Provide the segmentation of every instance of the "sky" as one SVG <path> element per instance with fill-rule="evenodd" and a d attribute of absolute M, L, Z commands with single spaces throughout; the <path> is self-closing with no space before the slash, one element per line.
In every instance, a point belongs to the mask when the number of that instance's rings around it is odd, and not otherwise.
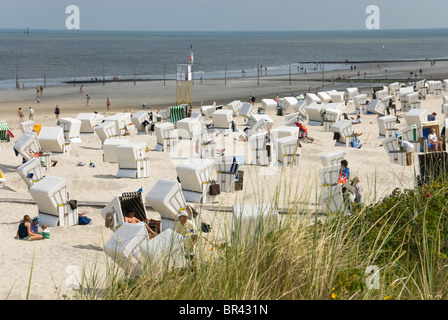
<path fill-rule="evenodd" d="M 275 31 L 340 30 L 366 30 L 366 21 L 370 15 L 365 10 L 370 5 L 376 5 L 379 10 L 379 29 L 409 29 L 448 28 L 448 0 L 442 0 L 272 0 L 77 0 L 0 0 L 0 28 L 13 29 L 24 29 L 28 27 L 36 29 L 65 30 L 67 17 L 66 7 L 72 5 L 79 6 L 80 30 L 155 31 Z"/>

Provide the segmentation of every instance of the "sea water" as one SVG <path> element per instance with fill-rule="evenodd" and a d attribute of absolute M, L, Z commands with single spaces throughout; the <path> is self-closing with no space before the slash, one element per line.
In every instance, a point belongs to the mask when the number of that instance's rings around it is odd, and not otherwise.
<path fill-rule="evenodd" d="M 0 29 L 0 88 L 15 88 L 16 79 L 27 87 L 34 87 L 38 84 L 55 85 L 70 81 L 98 80 L 125 79 L 176 79 L 176 65 L 190 63 L 189 56 L 193 53 L 193 79 L 228 78 L 258 75 L 261 66 L 261 76 L 296 74 L 300 72 L 321 72 L 322 68 L 321 62 L 325 63 L 325 71 L 350 69 L 352 61 L 386 61 L 422 59 L 446 59 L 448 50 L 448 29 L 398 30 L 253 32 L 134 32 L 67 30 L 62 31 L 32 30 L 27 35 L 22 30 Z"/>

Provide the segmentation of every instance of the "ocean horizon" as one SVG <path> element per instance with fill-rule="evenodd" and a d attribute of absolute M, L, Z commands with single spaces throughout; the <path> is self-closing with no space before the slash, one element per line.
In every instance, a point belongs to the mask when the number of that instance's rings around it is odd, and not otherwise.
<path fill-rule="evenodd" d="M 0 88 L 14 88 L 16 81 L 29 87 L 33 87 L 37 84 L 59 85 L 69 81 L 88 81 L 93 78 L 111 80 L 111 78 L 145 80 L 164 79 L 168 80 L 176 78 L 176 65 L 188 63 L 191 51 L 194 57 L 193 72 L 193 79 L 233 78 L 247 76 L 257 76 L 260 65 L 263 75 L 285 75 L 290 72 L 296 74 L 305 69 L 309 72 L 320 72 L 320 62 L 325 63 L 325 71 L 350 69 L 350 64 L 344 64 L 343 61 L 406 61 L 432 59 L 430 60 L 448 59 L 448 29 L 412 29 L 325 31 L 320 30 L 306 31 L 114 31 L 72 30 L 32 30 L 26 35 L 25 29 L 0 29 Z"/>

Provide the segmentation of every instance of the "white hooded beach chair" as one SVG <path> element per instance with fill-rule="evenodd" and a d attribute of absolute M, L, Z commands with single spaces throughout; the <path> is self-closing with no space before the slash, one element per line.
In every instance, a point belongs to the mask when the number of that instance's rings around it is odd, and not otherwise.
<path fill-rule="evenodd" d="M 265 112 L 266 110 L 271 111 L 276 110 L 277 106 L 277 102 L 276 101 L 272 99 L 268 99 L 264 98 L 265 99 L 261 99 L 261 104 L 260 109 L 264 111 Z"/>
<path fill-rule="evenodd" d="M 340 184 L 330 187 L 323 187 L 319 199 L 322 209 L 324 213 L 332 215 L 341 211 L 344 210 L 342 186 Z"/>
<path fill-rule="evenodd" d="M 115 129 L 116 133 L 118 136 L 122 136 L 126 135 L 126 131 L 127 132 L 131 133 L 135 131 L 135 127 L 131 119 L 131 113 L 125 112 L 123 113 L 119 113 L 109 116 L 104 119 L 105 122 L 113 122 L 115 125 Z"/>
<path fill-rule="evenodd" d="M 200 122 L 202 126 L 206 126 L 206 124 L 204 118 L 204 117 L 201 112 L 193 112 L 190 117 L 190 118 L 195 119 L 196 119 Z"/>
<path fill-rule="evenodd" d="M 96 126 L 94 129 L 95 134 L 98 136 L 101 141 L 103 145 L 105 141 L 107 139 L 118 139 L 119 137 L 116 130 L 116 126 L 114 122 L 110 121 L 104 122 Z"/>
<path fill-rule="evenodd" d="M 285 166 L 297 166 L 299 163 L 299 157 L 301 153 L 301 149 L 299 146 L 299 140 L 294 136 L 286 136 L 277 139 L 274 141 L 275 147 L 275 151 L 277 156 L 277 160 Z"/>
<path fill-rule="evenodd" d="M 328 132 L 330 131 L 330 127 L 338 121 L 339 121 L 341 116 L 342 112 L 340 109 L 328 108 L 326 110 L 325 108 L 325 113 L 323 116 L 323 132 Z"/>
<path fill-rule="evenodd" d="M 295 126 L 294 127 L 290 126 L 280 126 L 270 131 L 270 137 L 271 141 L 279 139 L 284 137 L 288 137 L 292 136 L 298 140 L 300 131 L 300 128 Z"/>
<path fill-rule="evenodd" d="M 17 168 L 18 173 L 27 185 L 29 189 L 33 184 L 34 184 L 43 179 L 42 167 L 39 159 L 34 158 L 29 160 Z"/>
<path fill-rule="evenodd" d="M 253 165 L 262 166 L 268 166 L 270 162 L 270 155 L 267 149 L 266 133 L 261 132 L 253 135 L 249 137 L 248 141 L 250 150 L 251 159 L 249 163 Z"/>
<path fill-rule="evenodd" d="M 236 100 L 234 101 L 233 101 L 226 106 L 226 109 L 234 111 L 233 112 L 233 116 L 237 116 L 239 113 L 240 108 L 242 103 L 241 102 L 240 100 Z"/>
<path fill-rule="evenodd" d="M 211 175 L 215 165 L 215 161 L 212 159 L 189 158 L 180 163 L 176 168 L 177 175 L 180 181 L 182 188 L 182 192 L 186 201 L 197 203 L 206 203 L 208 200 L 208 190 L 210 183 Z"/>
<path fill-rule="evenodd" d="M 286 115 L 285 116 L 285 126 L 292 126 L 296 125 L 293 123 L 301 121 L 300 120 L 301 114 L 298 112 L 290 114 Z"/>
<path fill-rule="evenodd" d="M 253 108 L 252 104 L 245 102 L 243 102 L 240 107 L 239 111 L 239 115 L 246 119 L 246 123 L 249 122 L 250 119 L 252 115 L 256 115 L 258 114 L 254 107 Z"/>
<path fill-rule="evenodd" d="M 52 176 L 47 176 L 35 183 L 29 188 L 29 192 L 35 201 L 38 208 L 40 223 L 45 224 L 49 227 L 62 226 L 70 226 L 78 224 L 78 211 L 77 206 L 73 209 L 69 202 L 69 195 L 68 195 L 66 179 Z"/>
<path fill-rule="evenodd" d="M 20 136 L 16 141 L 14 145 L 14 148 L 20 156 L 21 156 L 27 161 L 34 158 L 39 157 L 41 152 L 41 148 L 36 132 L 32 131 L 27 131 Z"/>
<path fill-rule="evenodd" d="M 145 226 L 141 224 L 134 224 L 124 223 L 111 237 L 105 244 L 103 249 L 104 253 L 126 272 L 127 276 L 136 276 L 140 275 L 147 260 L 147 256 L 145 254 L 146 250 L 149 246 L 150 238 L 147 230 Z"/>
<path fill-rule="evenodd" d="M 414 145 L 414 151 L 419 152 L 421 148 L 421 143 L 420 141 L 423 136 L 423 131 L 421 126 L 418 126 L 415 124 L 408 126 L 400 130 L 396 133 L 396 136 L 401 138 L 409 142 Z"/>
<path fill-rule="evenodd" d="M 94 132 L 95 127 L 102 123 L 105 117 L 103 115 L 96 113 L 79 113 L 75 118 L 81 121 L 80 133 L 94 133 L 95 131 Z"/>
<path fill-rule="evenodd" d="M 129 144 L 129 140 L 125 139 L 107 139 L 104 141 L 103 148 L 103 162 L 113 163 L 117 163 L 118 161 L 117 156 L 117 152 L 116 148 L 121 145 Z"/>
<path fill-rule="evenodd" d="M 22 133 L 24 133 L 28 131 L 33 131 L 34 123 L 34 121 L 32 120 L 27 120 L 29 121 L 19 122 L 19 126 L 21 130 Z"/>
<path fill-rule="evenodd" d="M 321 103 L 330 103 L 332 99 L 331 97 L 328 93 L 324 92 L 319 92 L 318 91 L 317 96 L 321 101 Z"/>
<path fill-rule="evenodd" d="M 412 109 L 408 111 L 405 115 L 405 119 L 408 125 L 416 124 L 417 126 L 421 126 L 422 122 L 426 122 L 427 120 L 427 116 L 428 114 L 426 109 L 425 109 L 415 108 L 417 109 Z"/>
<path fill-rule="evenodd" d="M 105 221 L 111 221 L 110 225 L 105 226 L 116 232 L 125 222 L 125 217 L 131 211 L 135 212 L 135 217 L 143 222 L 149 219 L 146 209 L 144 200 L 140 191 L 135 192 L 126 192 L 119 195 L 114 196 L 112 200 L 101 210 L 101 215 Z"/>
<path fill-rule="evenodd" d="M 309 105 L 315 103 L 321 103 L 321 99 L 315 94 L 311 93 L 306 93 L 305 98 L 305 102 Z"/>
<path fill-rule="evenodd" d="M 198 118 L 185 118 L 176 122 L 176 126 L 178 133 L 178 137 L 181 139 L 193 139 L 193 136 L 199 132 L 200 132 L 201 128 L 204 127 L 200 122 Z"/>
<path fill-rule="evenodd" d="M 362 114 L 366 114 L 367 112 L 367 94 L 359 94 L 361 95 L 354 96 L 353 99 L 355 105 L 355 109 L 360 111 L 359 112 Z"/>
<path fill-rule="evenodd" d="M 186 263 L 185 257 L 186 253 L 184 243 L 184 237 L 171 229 L 166 229 L 157 236 L 150 240 L 148 244 L 142 247 L 143 254 L 147 257 L 148 268 L 153 271 L 153 275 L 156 277 L 164 272 L 173 268 L 177 268 L 179 269 L 185 267 Z"/>
<path fill-rule="evenodd" d="M 443 104 L 441 108 L 442 111 L 440 112 L 445 115 L 445 118 L 448 117 L 448 104 Z"/>
<path fill-rule="evenodd" d="M 415 84 L 415 90 L 421 94 L 424 98 L 428 94 L 428 90 L 426 82 L 426 79 L 422 79 L 424 80 L 417 81 Z"/>
<path fill-rule="evenodd" d="M 398 143 L 398 138 L 394 137 L 391 137 L 383 141 L 382 145 L 389 157 L 390 162 L 393 163 L 404 166 L 406 166 L 406 151 L 404 151 L 400 150 Z"/>
<path fill-rule="evenodd" d="M 41 148 L 45 151 L 49 151 L 53 153 L 57 153 L 70 154 L 70 143 L 65 141 L 64 135 L 63 128 L 59 127 L 42 127 L 39 133 L 38 138 Z"/>
<path fill-rule="evenodd" d="M 288 109 L 292 109 L 295 110 L 295 108 L 298 103 L 298 102 L 297 98 L 293 97 L 284 97 L 279 99 L 279 107 L 281 110 L 281 115 L 285 115 Z"/>
<path fill-rule="evenodd" d="M 397 117 L 392 115 L 388 115 L 390 116 L 385 116 L 379 117 L 377 118 L 379 130 L 379 135 L 384 136 L 387 138 L 391 136 L 394 136 L 398 129 L 395 129 L 395 128 Z"/>
<path fill-rule="evenodd" d="M 322 117 L 321 110 L 323 106 L 323 104 L 317 103 L 315 102 L 308 105 L 307 104 L 306 110 L 308 117 L 308 121 L 313 121 L 321 123 L 322 121 Z"/>
<path fill-rule="evenodd" d="M 270 116 L 266 114 L 252 114 L 250 118 L 249 124 L 251 126 L 256 123 L 260 120 L 262 119 L 265 123 L 267 129 L 270 130 L 271 130 L 274 124 L 274 122 Z"/>
<path fill-rule="evenodd" d="M 383 90 L 379 90 L 375 92 L 375 98 L 379 100 L 381 100 L 385 98 L 390 97 L 388 89 L 381 89 Z"/>
<path fill-rule="evenodd" d="M 444 79 L 443 82 L 443 87 L 444 91 L 448 91 L 448 79 Z"/>
<path fill-rule="evenodd" d="M 418 92 L 415 92 L 407 94 L 406 98 L 407 102 L 407 106 L 412 109 L 420 109 L 421 107 L 421 103 L 419 98 L 419 94 Z"/>
<path fill-rule="evenodd" d="M 58 122 L 60 127 L 64 128 L 63 129 L 65 141 L 67 143 L 71 142 L 72 143 L 81 143 L 80 133 L 81 125 L 81 120 L 74 118 L 68 117 L 64 117 L 66 118 L 60 118 Z"/>
<path fill-rule="evenodd" d="M 352 124 L 350 120 L 340 120 L 334 124 L 330 127 L 330 132 L 334 132 L 339 133 L 339 137 L 338 141 L 345 144 L 348 146 L 352 139 Z"/>
<path fill-rule="evenodd" d="M 122 178 L 144 178 L 149 177 L 150 173 L 150 161 L 146 154 L 148 148 L 145 142 L 134 142 L 126 144 L 117 146 L 116 149 L 118 168 L 117 177 Z"/>
<path fill-rule="evenodd" d="M 342 103 L 345 102 L 345 97 L 346 93 L 344 92 L 339 92 L 335 90 L 331 90 L 333 91 L 328 91 L 327 94 L 331 97 L 331 101 L 335 103 L 338 102 Z"/>
<path fill-rule="evenodd" d="M 355 96 L 359 95 L 360 93 L 358 89 L 359 88 L 351 87 L 350 88 L 346 88 L 345 93 L 345 97 L 346 103 L 351 102 Z"/>
<path fill-rule="evenodd" d="M 199 129 L 201 130 L 196 131 L 196 132 L 193 138 L 193 142 L 195 150 L 195 151 L 199 156 L 199 158 L 206 159 L 211 159 L 215 158 L 216 152 L 216 144 L 214 140 L 210 138 L 208 130 L 205 126 Z"/>
<path fill-rule="evenodd" d="M 318 169 L 318 178 L 321 186 L 332 186 L 336 185 L 338 181 L 340 168 L 340 164 L 334 164 L 321 168 Z"/>
<path fill-rule="evenodd" d="M 431 80 L 426 82 L 429 94 L 437 95 L 441 95 L 443 91 L 443 85 L 442 81 L 437 80 L 435 81 Z"/>
<path fill-rule="evenodd" d="M 400 86 L 399 82 L 395 82 L 390 84 L 389 84 L 388 88 L 391 95 L 395 97 L 395 98 L 397 102 L 400 96 Z"/>
<path fill-rule="evenodd" d="M 181 184 L 178 181 L 172 180 L 159 179 L 147 194 L 145 198 L 146 202 L 157 212 L 159 213 L 162 219 L 161 223 L 163 231 L 169 228 L 172 229 L 179 216 L 183 213 L 187 212 L 188 214 L 187 205 L 182 190 Z M 189 213 L 189 219 L 193 218 Z"/>
<path fill-rule="evenodd" d="M 232 212 L 233 210 L 233 228 L 231 236 L 231 244 L 237 246 L 244 246 L 252 244 L 250 243 L 255 243 L 264 235 L 268 232 L 276 232 L 280 226 L 280 219 L 278 209 L 271 203 L 258 203 L 256 204 L 245 204 L 233 205 Z"/>
<path fill-rule="evenodd" d="M 386 106 L 380 100 L 376 99 L 372 99 L 370 103 L 367 107 L 367 111 L 378 115 L 380 116 L 384 116 L 386 112 Z"/>
<path fill-rule="evenodd" d="M 210 105 L 206 106 L 201 106 L 200 109 L 201 114 L 203 115 L 206 120 L 208 119 L 212 119 L 212 115 L 216 110 L 216 106 Z"/>
<path fill-rule="evenodd" d="M 174 151 L 178 139 L 174 124 L 167 122 L 163 123 L 159 123 L 154 126 L 157 142 L 155 149 L 158 151 L 170 152 Z"/>
<path fill-rule="evenodd" d="M 214 128 L 219 129 L 232 130 L 233 112 L 232 110 L 226 110 L 220 109 L 212 113 L 213 123 Z"/>
<path fill-rule="evenodd" d="M 251 124 L 251 125 L 247 131 L 247 138 L 248 138 L 253 135 L 258 133 L 262 133 L 266 134 L 268 131 L 266 123 L 264 120 L 265 119 L 261 119 L 256 122 Z"/>
<path fill-rule="evenodd" d="M 345 159 L 346 155 L 345 151 L 339 150 L 337 150 L 326 154 L 323 154 L 321 157 L 322 165 L 323 163 L 324 167 L 341 164 L 340 163 L 340 161 L 344 159 Z"/>
<path fill-rule="evenodd" d="M 235 182 L 238 178 L 238 174 L 239 164 L 235 156 L 233 155 L 229 156 L 215 157 L 215 166 L 217 174 L 217 178 L 216 182 L 220 185 L 221 192 L 233 193 L 234 191 Z"/>
<path fill-rule="evenodd" d="M 302 117 L 307 118 L 307 114 L 306 110 L 307 104 L 305 101 L 306 100 L 298 100 L 296 104 L 293 108 L 294 112 L 295 112 L 299 113 Z"/>
<path fill-rule="evenodd" d="M 148 124 L 151 122 L 150 119 L 150 112 L 148 111 L 139 111 L 132 115 L 131 120 L 138 132 L 147 132 L 147 125 L 146 127 L 141 124 L 145 122 L 146 120 Z"/>

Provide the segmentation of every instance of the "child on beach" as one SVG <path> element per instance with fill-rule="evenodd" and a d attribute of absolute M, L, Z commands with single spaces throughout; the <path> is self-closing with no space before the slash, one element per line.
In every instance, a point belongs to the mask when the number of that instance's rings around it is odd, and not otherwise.
<path fill-rule="evenodd" d="M 354 201 L 359 204 L 361 201 L 361 200 L 363 193 L 363 189 L 360 183 L 360 181 L 359 177 L 355 177 L 352 182 L 352 184 L 354 187 L 354 192 L 355 196 Z"/>
<path fill-rule="evenodd" d="M 42 224 L 41 229 L 42 227 L 42 232 L 40 233 L 39 234 L 43 236 L 43 239 L 50 239 L 50 232 L 47 227 L 46 224 Z"/>

